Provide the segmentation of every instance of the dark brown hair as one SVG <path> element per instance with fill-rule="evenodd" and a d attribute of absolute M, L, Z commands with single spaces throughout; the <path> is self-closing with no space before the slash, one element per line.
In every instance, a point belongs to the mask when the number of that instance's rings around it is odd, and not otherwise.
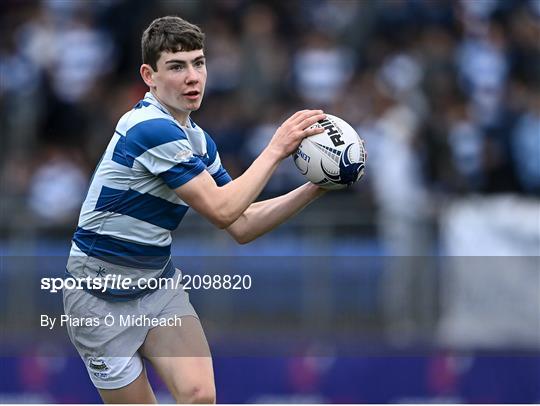
<path fill-rule="evenodd" d="M 199 27 L 177 16 L 165 16 L 154 20 L 143 33 L 141 42 L 142 54 L 142 62 L 149 65 L 157 72 L 157 63 L 162 51 L 174 52 L 189 51 L 203 49 L 205 36 Z"/>

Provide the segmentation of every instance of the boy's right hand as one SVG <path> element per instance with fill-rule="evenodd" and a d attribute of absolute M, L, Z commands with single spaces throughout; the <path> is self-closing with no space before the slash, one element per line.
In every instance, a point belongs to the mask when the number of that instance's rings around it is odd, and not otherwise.
<path fill-rule="evenodd" d="M 277 156 L 281 161 L 296 151 L 301 141 L 305 138 L 326 131 L 322 128 L 318 127 L 310 128 L 312 125 L 326 117 L 322 110 L 303 110 L 295 113 L 285 121 L 276 131 L 268 145 L 267 149 Z"/>

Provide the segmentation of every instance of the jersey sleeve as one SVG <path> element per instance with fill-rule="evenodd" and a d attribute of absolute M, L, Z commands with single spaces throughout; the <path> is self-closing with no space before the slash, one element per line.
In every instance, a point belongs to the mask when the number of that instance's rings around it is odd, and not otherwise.
<path fill-rule="evenodd" d="M 194 155 L 186 135 L 182 129 L 169 120 L 165 119 L 152 119 L 138 124 L 128 131 L 125 140 L 125 158 L 128 164 L 136 162 L 154 175 L 160 177 L 172 190 L 184 184 L 205 170 L 206 166 L 199 157 Z"/>
<path fill-rule="evenodd" d="M 211 137 L 205 132 L 207 144 L 208 163 L 207 168 L 208 171 L 218 186 L 222 186 L 233 180 L 223 166 L 215 143 Z"/>

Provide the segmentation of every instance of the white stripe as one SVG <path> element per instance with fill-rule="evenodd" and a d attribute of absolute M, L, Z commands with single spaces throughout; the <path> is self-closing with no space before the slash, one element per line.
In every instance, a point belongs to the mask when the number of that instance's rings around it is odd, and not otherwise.
<path fill-rule="evenodd" d="M 110 141 L 106 149 L 103 157 L 103 161 L 112 159 L 113 154 L 116 146 L 121 136 L 119 135 L 115 132 L 112 136 Z"/>
<path fill-rule="evenodd" d="M 170 188 L 159 178 L 152 176 L 151 178 L 149 177 L 148 181 L 142 182 L 138 182 L 131 186 L 132 190 L 136 191 L 140 193 L 147 193 L 151 195 L 168 201 L 175 204 L 179 204 L 183 205 L 188 206 L 184 201 L 180 199 L 176 193 Z"/>
<path fill-rule="evenodd" d="M 130 118 L 134 112 L 134 110 L 130 110 L 123 115 L 118 122 L 117 127 L 116 125 L 115 131 L 119 132 L 120 134 L 125 135 L 127 131 Z"/>
<path fill-rule="evenodd" d="M 221 165 L 221 161 L 220 158 L 219 153 L 216 153 L 216 157 L 213 163 L 207 168 L 208 172 L 212 175 L 216 173 L 219 169 Z"/>
<path fill-rule="evenodd" d="M 105 212 L 89 210 L 85 210 L 85 211 L 81 213 L 79 220 L 78 226 L 87 229 L 92 229 L 92 231 L 99 231 L 99 225 L 103 223 L 110 214 L 109 212 Z M 93 204 L 92 207 L 96 207 Z M 86 207 L 86 201 L 85 204 Z"/>
<path fill-rule="evenodd" d="M 175 204 L 188 205 L 178 197 L 175 192 L 168 187 L 161 178 L 155 176 L 147 172 L 141 164 L 136 162 L 133 169 L 117 164 L 112 161 L 104 161 L 96 174 L 88 192 L 88 195 L 83 206 L 83 211 L 94 210 L 97 201 L 103 185 L 112 188 L 120 190 L 127 190 L 129 188 L 142 194 L 147 193 L 155 197 L 161 198 Z M 135 179 L 133 172 L 138 170 L 140 172 Z M 113 177 L 112 173 L 116 174 Z"/>
<path fill-rule="evenodd" d="M 181 162 L 181 159 L 176 159 L 177 154 L 181 152 L 189 152 L 192 157 L 192 151 L 190 143 L 186 140 L 178 140 L 160 145 L 146 151 L 135 159 L 155 175 L 165 172 Z M 190 155 L 184 158 L 189 159 Z"/>
<path fill-rule="evenodd" d="M 101 163 L 94 177 L 94 181 L 101 185 L 104 184 L 109 187 L 117 189 L 126 189 L 133 180 L 133 176 L 134 175 L 132 168 L 129 168 L 110 159 L 104 159 Z"/>
<path fill-rule="evenodd" d="M 188 127 L 182 127 L 182 128 L 188 139 L 191 146 L 191 150 L 196 154 L 200 156 L 203 156 L 207 154 L 207 149 L 206 138 L 204 134 L 203 130 L 198 127 L 194 128 Z"/>
<path fill-rule="evenodd" d="M 172 239 L 170 231 L 147 222 L 122 214 L 106 212 L 101 216 L 97 215 L 93 220 L 79 224 L 79 226 L 87 230 L 95 232 L 101 235 L 106 235 L 134 242 L 143 244 L 163 247 L 171 244 Z M 106 217 L 105 221 L 98 217 Z"/>
<path fill-rule="evenodd" d="M 124 115 L 120 120 L 115 130 L 119 132 L 123 135 L 126 135 L 127 132 L 136 125 L 149 120 L 161 118 L 166 119 L 172 121 L 170 116 L 161 111 L 156 107 L 152 105 L 144 106 L 138 109 L 132 110 Z"/>

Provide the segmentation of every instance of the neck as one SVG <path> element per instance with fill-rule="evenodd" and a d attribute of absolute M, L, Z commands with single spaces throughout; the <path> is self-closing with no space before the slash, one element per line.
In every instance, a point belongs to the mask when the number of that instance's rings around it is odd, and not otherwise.
<path fill-rule="evenodd" d="M 168 113 L 172 115 L 174 119 L 178 121 L 181 125 L 187 127 L 188 125 L 189 119 L 189 115 L 190 113 L 175 109 L 163 102 L 155 93 L 151 88 L 150 91 L 154 98 L 166 109 Z"/>

